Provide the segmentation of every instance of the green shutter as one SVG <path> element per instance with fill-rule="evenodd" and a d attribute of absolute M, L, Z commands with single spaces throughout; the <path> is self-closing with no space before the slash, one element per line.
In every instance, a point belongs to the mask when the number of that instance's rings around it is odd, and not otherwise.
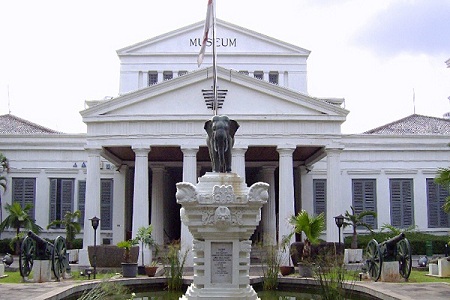
<path fill-rule="evenodd" d="M 84 226 L 85 207 L 86 189 L 86 181 L 79 181 L 78 184 L 78 209 L 80 212 L 80 218 L 78 221 L 82 227 L 83 226 Z"/>
<path fill-rule="evenodd" d="M 100 226 L 102 230 L 112 230 L 112 211 L 113 189 L 113 179 L 101 179 L 101 201 Z"/>
<path fill-rule="evenodd" d="M 313 182 L 313 192 L 314 210 L 314 214 L 317 215 L 323 212 L 324 213 L 326 218 L 326 197 L 327 193 L 326 184 L 326 179 L 314 179 Z"/>

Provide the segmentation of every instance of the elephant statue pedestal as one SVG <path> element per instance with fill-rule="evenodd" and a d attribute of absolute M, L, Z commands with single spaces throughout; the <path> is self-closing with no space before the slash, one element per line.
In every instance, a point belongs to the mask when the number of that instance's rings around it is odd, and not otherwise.
<path fill-rule="evenodd" d="M 181 220 L 194 237 L 193 246 L 194 276 L 193 282 L 181 299 L 212 299 L 218 296 L 222 299 L 247 299 L 254 300 L 259 299 L 250 282 L 249 272 L 250 266 L 251 236 L 261 220 L 261 208 L 268 201 L 268 183 L 259 182 L 247 187 L 243 179 L 233 173 L 222 173 L 210 172 L 199 178 L 199 183 L 196 185 L 186 182 L 177 183 L 176 201 L 183 206 L 180 211 Z"/>

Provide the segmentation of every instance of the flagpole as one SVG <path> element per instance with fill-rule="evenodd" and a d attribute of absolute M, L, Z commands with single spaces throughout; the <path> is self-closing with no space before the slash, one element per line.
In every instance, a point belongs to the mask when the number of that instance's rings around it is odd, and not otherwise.
<path fill-rule="evenodd" d="M 214 98 L 213 107 L 214 111 L 214 115 L 217 115 L 218 109 L 218 100 L 217 79 L 217 63 L 216 42 L 216 13 L 215 0 L 213 0 L 212 3 L 212 8 L 213 36 L 213 44 L 213 86 Z"/>

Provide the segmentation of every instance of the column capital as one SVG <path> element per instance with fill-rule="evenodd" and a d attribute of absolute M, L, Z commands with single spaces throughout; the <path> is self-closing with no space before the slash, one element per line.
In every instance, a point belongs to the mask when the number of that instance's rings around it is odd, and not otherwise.
<path fill-rule="evenodd" d="M 264 174 L 266 172 L 271 173 L 269 172 L 273 173 L 275 170 L 277 166 L 273 165 L 265 165 L 261 167 L 261 169 Z"/>
<path fill-rule="evenodd" d="M 277 146 L 277 149 L 276 149 L 280 156 L 292 156 L 293 152 L 295 151 L 296 147 L 292 145 L 285 145 L 281 146 Z"/>
<path fill-rule="evenodd" d="M 199 147 L 197 146 L 181 146 L 180 148 L 183 153 L 183 155 L 188 155 L 193 156 L 191 155 L 196 155 L 199 150 Z"/>
<path fill-rule="evenodd" d="M 245 153 L 248 149 L 248 147 L 246 146 L 234 146 L 232 149 L 232 153 L 241 154 L 245 154 Z"/>
<path fill-rule="evenodd" d="M 103 150 L 104 149 L 100 146 L 85 146 L 84 148 L 86 152 L 87 152 L 89 156 L 93 156 L 100 155 Z"/>
<path fill-rule="evenodd" d="M 146 145 L 134 145 L 133 144 L 132 149 L 136 155 L 137 156 L 147 156 L 151 149 L 150 150 L 150 146 Z"/>

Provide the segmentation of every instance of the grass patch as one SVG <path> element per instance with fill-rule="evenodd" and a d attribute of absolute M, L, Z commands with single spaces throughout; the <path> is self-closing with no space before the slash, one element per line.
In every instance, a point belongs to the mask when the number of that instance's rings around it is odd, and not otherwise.
<path fill-rule="evenodd" d="M 19 271 L 5 271 L 5 275 L 9 275 L 8 276 L 0 279 L 0 284 L 5 283 L 15 283 L 13 284 L 23 283 L 22 278 Z M 88 276 L 81 276 L 79 272 L 73 272 L 71 273 L 72 277 L 70 280 L 79 281 L 88 280 Z M 96 279 L 104 279 L 109 278 L 117 274 L 115 273 L 99 273 L 96 275 Z M 31 273 L 29 277 L 29 278 L 33 279 L 33 274 Z M 93 275 L 90 276 L 91 280 L 93 279 Z"/>

